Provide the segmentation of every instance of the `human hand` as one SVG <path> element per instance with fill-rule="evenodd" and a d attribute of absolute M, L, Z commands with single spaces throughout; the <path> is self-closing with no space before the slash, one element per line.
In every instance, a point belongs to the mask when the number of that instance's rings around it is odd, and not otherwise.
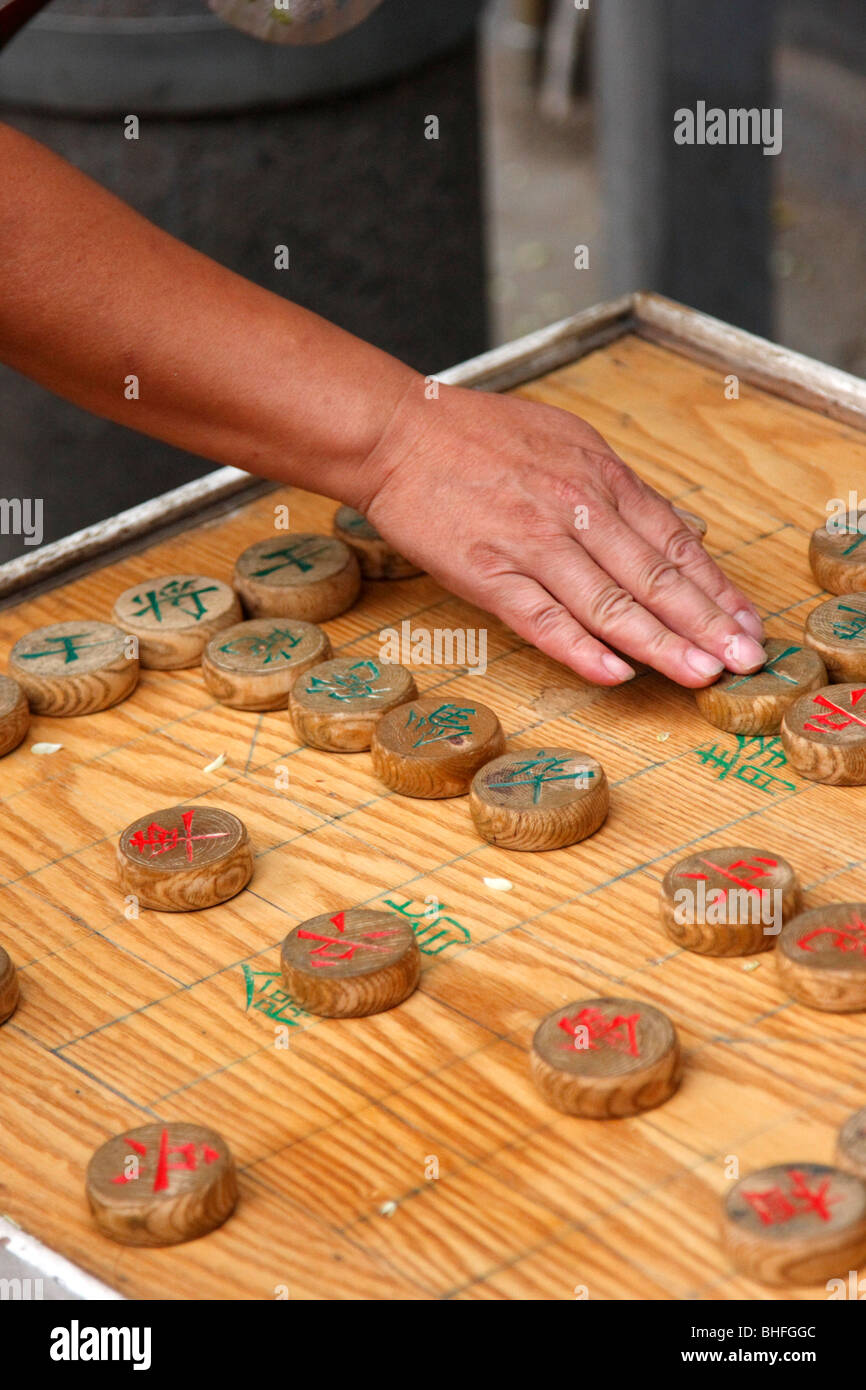
<path fill-rule="evenodd" d="M 611 647 L 692 688 L 707 685 L 724 669 L 746 673 L 763 666 L 762 624 L 754 605 L 730 582 L 668 502 L 639 478 L 588 423 L 564 410 L 508 397 L 438 384 L 438 399 L 426 399 L 422 380 L 415 377 L 364 466 L 356 504 L 393 545 L 455 593 L 496 615 L 527 641 L 592 682 L 614 686 L 635 674 Z"/>

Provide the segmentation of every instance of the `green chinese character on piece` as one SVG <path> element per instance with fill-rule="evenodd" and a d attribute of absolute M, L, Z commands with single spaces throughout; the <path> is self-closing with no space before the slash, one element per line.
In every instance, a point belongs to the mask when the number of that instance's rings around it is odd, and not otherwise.
<path fill-rule="evenodd" d="M 777 664 L 786 658 L 802 650 L 799 646 L 790 646 L 783 651 L 764 666 L 761 670 L 745 676 L 727 686 L 727 690 L 731 690 L 742 684 L 747 683 L 756 677 L 765 674 L 770 674 L 783 681 L 796 685 L 797 680 L 774 669 Z"/>
<path fill-rule="evenodd" d="M 853 553 L 866 539 L 866 533 L 858 535 L 856 540 L 841 553 L 847 555 Z"/>
<path fill-rule="evenodd" d="M 78 660 L 79 652 L 86 649 L 107 645 L 108 639 L 94 642 L 87 642 L 83 640 L 91 634 L 84 632 L 63 636 L 45 638 L 50 647 L 52 643 L 57 644 L 53 650 L 25 653 L 21 653 L 22 659 L 39 659 L 44 657 L 64 655 L 64 664 Z"/>
<path fill-rule="evenodd" d="M 252 634 L 231 640 L 219 648 L 222 652 L 240 655 L 245 654 L 261 660 L 263 665 L 282 659 L 291 660 L 292 650 L 301 642 L 301 637 L 287 628 L 275 628 L 264 634 Z"/>
<path fill-rule="evenodd" d="M 416 732 L 421 731 L 421 735 L 412 746 L 416 748 L 435 741 L 471 735 L 472 729 L 469 717 L 477 713 L 474 707 L 461 708 L 451 703 L 445 703 L 427 715 L 418 715 L 415 711 L 410 709 L 406 727 L 414 727 Z"/>
<path fill-rule="evenodd" d="M 303 574 L 313 569 L 312 561 L 327 549 L 327 543 L 316 546 L 316 541 L 312 538 L 305 541 L 297 541 L 261 555 L 262 561 L 275 561 L 277 562 L 254 571 L 252 577 L 264 577 L 285 568 L 294 566 Z"/>
<path fill-rule="evenodd" d="M 150 612 L 157 621 L 161 622 L 163 617 L 162 608 L 174 608 L 197 621 L 205 615 L 207 608 L 201 597 L 205 593 L 217 591 L 217 585 L 200 585 L 196 587 L 197 581 L 193 579 L 182 580 L 175 579 L 167 581 L 160 589 L 149 590 L 142 594 L 135 595 L 132 602 L 141 606 L 135 617 L 141 617 Z"/>
<path fill-rule="evenodd" d="M 842 640 L 853 640 L 861 636 L 866 626 L 866 611 L 841 603 L 837 606 L 837 612 L 844 612 L 856 615 L 851 619 L 833 624 L 832 629 L 835 636 Z"/>
<path fill-rule="evenodd" d="M 533 804 L 539 803 L 543 785 L 553 782 L 565 781 L 574 782 L 576 774 L 572 772 L 565 772 L 561 770 L 572 760 L 570 755 L 545 757 L 540 750 L 535 758 L 516 764 L 513 769 L 513 776 L 505 781 L 498 781 L 490 784 L 499 787 L 522 786 L 533 786 Z M 587 780 L 595 776 L 588 768 L 579 775 Z"/>
<path fill-rule="evenodd" d="M 312 676 L 307 687 L 308 693 L 320 693 L 339 701 L 346 701 L 371 697 L 386 692 L 388 686 L 374 687 L 372 683 L 380 677 L 381 673 L 375 662 L 369 660 L 357 662 L 342 673 L 336 671 L 327 677 Z"/>

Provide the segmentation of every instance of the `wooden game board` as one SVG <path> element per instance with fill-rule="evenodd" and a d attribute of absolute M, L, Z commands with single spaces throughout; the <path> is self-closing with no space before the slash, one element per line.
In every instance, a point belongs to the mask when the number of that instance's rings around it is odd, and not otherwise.
<path fill-rule="evenodd" d="M 709 960 L 673 950 L 657 921 L 658 883 L 673 860 L 705 842 L 752 843 L 776 849 L 800 870 L 809 904 L 866 897 L 862 791 L 806 784 L 787 769 L 777 741 L 736 739 L 703 723 L 689 694 L 652 673 L 610 693 L 592 688 L 426 578 L 367 584 L 357 607 L 326 625 L 336 653 L 374 655 L 382 627 L 488 627 L 490 668 L 483 678 L 437 667 L 415 670 L 420 690 L 490 703 L 516 746 L 572 745 L 601 759 L 611 780 L 611 817 L 594 839 L 544 856 L 507 853 L 477 840 L 464 799 L 419 803 L 387 794 L 370 772 L 369 754 L 331 755 L 297 746 L 285 714 L 243 714 L 213 702 L 197 671 L 145 671 L 136 695 L 115 709 L 77 720 L 35 720 L 28 742 L 1 762 L 0 938 L 20 967 L 22 1006 L 0 1034 L 0 1212 L 125 1295 L 141 1298 L 574 1299 L 770 1298 L 778 1294 L 734 1275 L 717 1243 L 717 1218 L 731 1155 L 742 1171 L 788 1159 L 831 1160 L 838 1125 L 866 1100 L 866 1020 L 808 1012 L 784 997 L 771 957 Z M 769 634 L 796 638 L 818 594 L 806 561 L 807 532 L 824 518 L 826 502 L 866 476 L 866 393 L 855 381 L 657 300 L 633 297 L 571 321 L 449 374 L 562 406 L 589 418 L 652 485 L 709 520 L 708 547 L 767 613 Z M 193 1243 L 158 1251 L 118 1247 L 94 1231 L 83 1200 L 85 1162 L 106 1137 L 156 1118 L 210 1123 L 230 1142 L 240 1169 L 241 1203 L 226 1227 Z M 528 1081 L 527 1048 L 540 1016 L 573 998 L 600 993 L 640 996 L 670 1013 L 686 1051 L 685 1082 L 672 1101 L 640 1118 L 595 1123 L 551 1112 Z M 229 579 L 238 552 L 272 530 L 274 504 L 288 502 L 294 529 L 328 531 L 335 503 L 288 489 L 261 494 L 220 515 L 118 553 L 114 527 L 99 567 L 71 579 L 68 567 L 106 543 L 89 538 L 5 571 L 12 604 L 0 616 L 3 655 L 27 628 L 72 617 L 108 617 L 116 593 L 152 573 L 199 572 Z M 419 992 L 392 1013 L 347 1022 L 305 1018 L 280 992 L 278 942 L 295 923 L 327 909 L 390 905 L 414 920 L 425 963 Z M 243 817 L 258 852 L 252 885 L 233 901 L 205 912 L 126 917 L 114 873 L 114 841 L 130 819 L 179 800 L 213 802 Z M 740 373 L 740 400 L 724 399 L 724 376 Z M 54 756 L 33 756 L 33 740 L 63 743 Z M 288 1050 L 274 1047 L 279 1028 L 288 1028 Z M 826 1298 L 823 1286 L 791 1297 Z"/>

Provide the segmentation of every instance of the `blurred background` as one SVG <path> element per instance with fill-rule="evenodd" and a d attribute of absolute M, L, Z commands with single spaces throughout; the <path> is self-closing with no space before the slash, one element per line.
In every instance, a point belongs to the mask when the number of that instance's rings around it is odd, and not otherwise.
<path fill-rule="evenodd" d="M 627 289 L 653 289 L 859 375 L 866 373 L 866 8 L 857 0 L 638 0 L 386 0 L 360 26 L 330 43 L 299 48 L 264 44 L 226 25 L 199 0 L 53 0 L 0 52 L 0 117 L 58 151 L 169 231 L 264 286 L 306 305 L 430 374 Z M 46 542 L 210 471 L 212 465 L 87 415 L 0 366 L 0 497 L 44 496 Z M 782 152 L 767 157 L 758 146 L 676 146 L 673 111 L 700 101 L 715 106 L 782 109 Z M 0 561 L 27 551 L 18 537 L 0 534 Z M 277 244 L 290 247 L 290 269 L 273 266 Z M 124 138 L 124 117 L 139 116 L 138 140 Z M 428 138 L 430 115 L 438 119 L 438 138 Z M 57 256 L 63 256 L 63 227 L 57 226 Z"/>

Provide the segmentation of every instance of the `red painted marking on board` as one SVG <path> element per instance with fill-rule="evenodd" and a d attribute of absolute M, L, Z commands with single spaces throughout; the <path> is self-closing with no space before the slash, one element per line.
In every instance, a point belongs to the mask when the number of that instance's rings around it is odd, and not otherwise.
<path fill-rule="evenodd" d="M 618 1051 L 626 1052 L 635 1057 L 640 1057 L 636 1031 L 640 1016 L 639 1012 L 629 1016 L 616 1015 L 611 1019 L 606 1019 L 599 1009 L 584 1008 L 577 1015 L 560 1020 L 558 1026 L 572 1036 L 573 1042 L 564 1045 L 570 1050 L 585 1050 L 577 1047 L 578 1029 L 586 1030 L 589 1050 L 598 1050 L 598 1043 L 603 1042 Z"/>
<path fill-rule="evenodd" d="M 787 1170 L 791 1185 L 786 1193 L 780 1185 L 756 1192 L 743 1192 L 743 1196 L 758 1216 L 762 1226 L 785 1224 L 798 1215 L 813 1213 L 826 1222 L 833 1218 L 829 1208 L 841 1200 L 841 1196 L 830 1197 L 831 1179 L 827 1178 L 814 1191 L 810 1191 L 806 1177 L 800 1170 Z"/>
<path fill-rule="evenodd" d="M 856 723 L 866 728 L 866 720 L 850 711 L 846 711 L 823 695 L 816 695 L 811 702 L 826 707 L 831 713 L 812 716 L 814 721 L 804 723 L 804 729 L 818 732 L 841 731 Z M 866 691 L 866 687 L 851 692 L 851 706 L 857 704 Z M 834 721 L 832 717 L 833 713 L 840 716 L 842 722 Z"/>

